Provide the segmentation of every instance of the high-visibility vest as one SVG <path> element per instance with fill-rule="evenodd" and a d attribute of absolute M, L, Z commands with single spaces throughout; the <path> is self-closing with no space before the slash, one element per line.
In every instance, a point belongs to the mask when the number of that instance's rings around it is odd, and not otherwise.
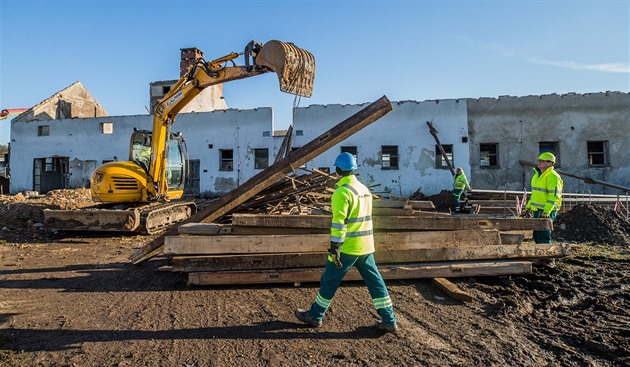
<path fill-rule="evenodd" d="M 453 189 L 460 190 L 466 189 L 470 190 L 470 186 L 466 177 L 464 173 L 462 171 L 462 173 L 455 175 L 453 183 Z"/>
<path fill-rule="evenodd" d="M 531 180 L 531 196 L 526 208 L 532 210 L 542 210 L 544 214 L 549 214 L 551 211 L 560 209 L 562 201 L 562 197 L 563 181 L 559 174 L 555 171 L 553 167 L 550 167 L 541 173 L 538 168 L 534 168 L 534 175 Z"/>
<path fill-rule="evenodd" d="M 346 254 L 358 256 L 369 254 L 375 251 L 373 235 L 372 212 L 372 195 L 367 187 L 360 182 L 354 175 L 341 177 L 337 183 L 337 188 L 331 198 L 332 210 L 331 242 L 340 244 L 340 251 Z"/>

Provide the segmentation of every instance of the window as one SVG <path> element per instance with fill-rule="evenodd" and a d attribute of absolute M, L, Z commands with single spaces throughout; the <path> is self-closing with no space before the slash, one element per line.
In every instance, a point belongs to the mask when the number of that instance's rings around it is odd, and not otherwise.
<path fill-rule="evenodd" d="M 545 152 L 549 152 L 555 155 L 556 159 L 556 163 L 555 166 L 559 167 L 560 165 L 559 147 L 558 142 L 539 142 L 539 154 L 541 154 Z"/>
<path fill-rule="evenodd" d="M 233 171 L 233 150 L 231 149 L 221 149 L 220 151 L 219 149 L 220 157 L 220 166 L 219 170 L 222 171 Z"/>
<path fill-rule="evenodd" d="M 398 169 L 398 146 L 382 146 L 381 163 L 383 169 Z"/>
<path fill-rule="evenodd" d="M 254 163 L 255 169 L 264 169 L 268 167 L 269 165 L 269 158 L 268 149 L 266 148 L 262 148 L 258 149 L 254 149 Z"/>
<path fill-rule="evenodd" d="M 41 125 L 43 126 L 38 126 L 38 136 L 49 136 L 49 125 Z"/>
<path fill-rule="evenodd" d="M 298 136 L 303 136 L 304 134 L 303 135 L 303 130 L 296 130 L 296 131 L 295 135 Z"/>
<path fill-rule="evenodd" d="M 605 166 L 609 165 L 608 146 L 608 141 L 587 141 L 587 146 L 588 162 L 589 166 Z"/>
<path fill-rule="evenodd" d="M 165 95 L 169 92 L 170 92 L 171 88 L 171 86 L 162 86 L 162 94 Z"/>
<path fill-rule="evenodd" d="M 487 143 L 483 144 L 480 144 L 480 167 L 498 167 L 498 143 Z"/>
<path fill-rule="evenodd" d="M 113 132 L 113 123 L 111 122 L 105 122 L 101 124 L 102 132 L 102 134 L 112 134 Z"/>
<path fill-rule="evenodd" d="M 358 155 L 357 153 L 358 151 L 356 146 L 341 146 L 340 149 L 341 149 L 341 153 L 346 152 L 351 154 L 354 155 L 357 159 L 358 161 Z"/>
<path fill-rule="evenodd" d="M 443 156 L 440 150 L 438 145 L 435 146 L 436 158 L 436 168 L 447 169 L 448 165 L 446 161 L 447 157 L 451 165 L 453 165 L 453 145 L 451 144 L 442 144 L 442 148 L 443 148 L 446 155 L 446 158 Z"/>

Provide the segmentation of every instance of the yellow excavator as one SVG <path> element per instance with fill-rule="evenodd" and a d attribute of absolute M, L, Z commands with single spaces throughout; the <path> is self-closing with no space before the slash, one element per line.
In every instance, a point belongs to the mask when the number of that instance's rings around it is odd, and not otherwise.
<path fill-rule="evenodd" d="M 185 220 L 197 210 L 194 202 L 181 200 L 187 175 L 187 152 L 183 135 L 170 131 L 176 115 L 204 89 L 210 86 L 255 76 L 273 71 L 277 74 L 281 91 L 307 97 L 312 95 L 316 61 L 311 53 L 290 43 L 273 40 L 263 44 L 251 40 L 241 53 L 234 52 L 209 62 L 201 58 L 197 59 L 157 105 L 154 112 L 152 131 L 135 129 L 131 137 L 129 156 L 129 161 L 116 161 L 103 164 L 92 173 L 90 180 L 92 200 L 102 203 L 94 207 L 75 210 L 45 210 L 45 227 L 58 230 L 105 231 L 127 231 L 150 234 L 158 232 L 175 223 Z M 244 65 L 238 67 L 234 60 L 244 55 Z"/>

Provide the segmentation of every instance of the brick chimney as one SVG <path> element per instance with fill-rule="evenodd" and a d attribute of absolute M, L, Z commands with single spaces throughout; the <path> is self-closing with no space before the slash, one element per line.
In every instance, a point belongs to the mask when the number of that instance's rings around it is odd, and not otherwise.
<path fill-rule="evenodd" d="M 203 58 L 203 51 L 197 48 L 183 48 L 179 50 L 181 50 L 180 73 L 180 78 L 183 76 L 187 68 L 195 62 L 199 58 Z"/>

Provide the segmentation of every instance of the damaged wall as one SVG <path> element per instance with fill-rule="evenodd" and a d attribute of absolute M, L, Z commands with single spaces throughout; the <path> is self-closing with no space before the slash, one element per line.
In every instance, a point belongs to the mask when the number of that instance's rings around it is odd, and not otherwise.
<path fill-rule="evenodd" d="M 630 94 L 617 92 L 588 94 L 555 94 L 536 96 L 468 99 L 468 122 L 470 131 L 472 176 L 475 183 L 473 187 L 488 189 L 522 190 L 524 187 L 529 190 L 532 168 L 520 166 L 519 160 L 525 160 L 533 163 L 540 152 L 538 147 L 541 142 L 557 144 L 558 169 L 572 173 L 630 188 L 630 153 L 625 147 L 630 140 Z M 597 185 L 589 185 L 578 179 L 565 177 L 565 192 L 618 193 L 620 191 Z M 589 164 L 587 142 L 603 143 L 607 150 L 608 164 Z M 498 143 L 498 166 L 481 166 L 480 144 Z"/>
<path fill-rule="evenodd" d="M 428 195 L 437 193 L 445 189 L 452 189 L 452 176 L 448 168 L 436 168 L 436 143 L 430 132 L 426 121 L 431 121 L 437 130 L 442 145 L 453 145 L 453 164 L 469 172 L 469 147 L 462 137 L 468 137 L 465 100 L 448 99 L 422 102 L 412 101 L 392 102 L 393 110 L 380 119 L 319 156 L 306 165 L 317 168 L 327 167 L 334 173 L 333 163 L 336 157 L 341 151 L 341 147 L 356 146 L 360 177 L 366 185 L 378 185 L 373 191 L 400 196 L 409 196 L 418 190 Z M 337 105 L 314 105 L 298 109 L 295 124 L 296 135 L 302 132 L 302 136 L 295 136 L 294 146 L 304 145 L 322 133 L 359 111 L 367 105 Z M 392 169 L 383 168 L 381 161 L 382 146 L 397 146 L 399 159 L 398 168 Z"/>
<path fill-rule="evenodd" d="M 13 119 L 11 123 L 33 121 L 44 121 L 74 118 L 85 118 L 107 116 L 107 113 L 80 82 L 75 82 L 73 84 L 36 105 Z"/>
<path fill-rule="evenodd" d="M 529 186 L 531 168 L 520 166 L 519 160 L 533 161 L 539 155 L 539 142 L 558 143 L 560 170 L 623 186 L 630 186 L 630 155 L 624 147 L 630 139 L 630 94 L 612 92 L 606 93 L 487 98 L 392 102 L 393 111 L 308 163 L 307 168 L 327 168 L 334 172 L 333 161 L 344 145 L 357 147 L 360 178 L 377 192 L 407 196 L 419 190 L 428 196 L 452 187 L 452 179 L 449 169 L 436 167 L 436 144 L 428 129 L 426 121 L 432 121 L 442 143 L 453 146 L 454 165 L 464 167 L 473 188 L 519 190 Z M 134 127 L 151 129 L 152 117 L 148 115 L 136 115 L 29 122 L 12 121 L 11 193 L 33 190 L 33 162 L 35 158 L 68 157 L 70 170 L 69 184 L 73 187 L 84 187 L 92 165 L 101 165 L 103 161 L 128 159 L 129 138 Z M 173 131 L 182 131 L 187 140 L 190 159 L 200 161 L 200 193 L 226 193 L 262 170 L 254 168 L 254 151 L 258 148 L 269 149 L 269 165 L 273 162 L 283 137 L 274 135 L 273 109 L 267 107 L 249 110 L 230 109 L 211 112 L 185 113 L 178 115 Z M 294 147 L 302 146 L 365 107 L 368 103 L 360 105 L 314 105 L 298 108 L 295 116 Z M 605 141 L 609 162 L 605 165 L 588 164 L 587 141 Z M 576 179 L 565 177 L 566 192 L 618 193 L 597 185 L 588 185 Z M 382 146 L 397 146 L 398 169 L 383 169 L 381 160 Z M 482 167 L 480 145 L 496 144 L 498 165 Z M 233 149 L 233 171 L 220 171 L 220 153 L 221 149 Z M 38 127 L 49 125 L 49 136 L 38 136 Z M 105 122 L 114 125 L 111 135 L 103 132 Z"/>

